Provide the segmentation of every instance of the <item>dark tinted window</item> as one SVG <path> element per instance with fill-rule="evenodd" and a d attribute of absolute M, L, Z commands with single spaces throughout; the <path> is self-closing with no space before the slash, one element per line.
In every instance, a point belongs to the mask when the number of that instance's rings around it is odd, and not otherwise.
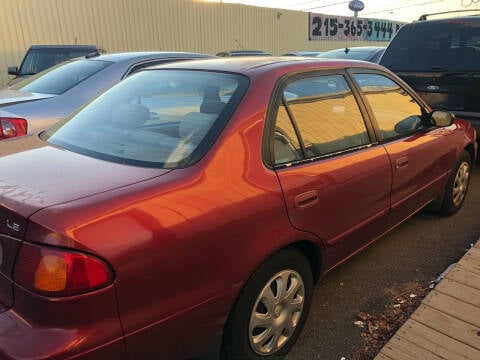
<path fill-rule="evenodd" d="M 307 156 L 312 157 L 321 156 L 365 145 L 370 142 L 363 119 L 355 99 L 343 76 L 339 75 L 331 75 L 299 80 L 287 86 L 284 92 L 284 96 L 296 122 L 301 136 L 304 143 Z"/>
<path fill-rule="evenodd" d="M 82 81 L 113 63 L 110 62 L 94 60 L 79 60 L 64 64 L 60 64 L 54 67 L 16 84 L 12 87 L 13 89 L 36 93 L 41 93 L 58 95 L 68 90 Z"/>
<path fill-rule="evenodd" d="M 382 65 L 394 71 L 422 71 L 426 70 L 437 71 L 480 71 L 480 21 L 460 19 L 453 19 L 445 21 L 420 22 L 402 27 L 400 31 L 392 41 L 381 60 Z"/>
<path fill-rule="evenodd" d="M 418 103 L 402 88 L 397 84 L 385 76 L 374 74 L 354 74 L 354 78 L 358 83 L 366 97 L 369 104 L 373 112 L 380 131 L 381 137 L 385 140 L 411 133 L 424 127 L 422 120 L 422 109 Z"/>
<path fill-rule="evenodd" d="M 86 55 L 87 54 L 96 51 L 95 49 L 30 49 L 27 53 L 23 61 L 18 75 L 28 75 L 35 74 L 66 60 Z"/>
<path fill-rule="evenodd" d="M 113 87 L 69 119 L 55 126 L 42 136 L 47 141 L 69 150 L 109 161 L 140 166 L 167 168 L 183 167 L 200 158 L 209 147 L 237 105 L 246 89 L 248 81 L 244 76 L 222 73 L 180 70 L 145 70 L 129 77 Z"/>

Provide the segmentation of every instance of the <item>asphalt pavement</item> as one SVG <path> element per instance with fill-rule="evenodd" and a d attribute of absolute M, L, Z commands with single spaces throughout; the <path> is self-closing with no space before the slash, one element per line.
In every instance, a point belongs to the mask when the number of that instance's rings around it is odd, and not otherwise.
<path fill-rule="evenodd" d="M 450 265 L 460 259 L 472 243 L 476 242 L 480 236 L 480 169 L 478 164 L 473 171 L 469 190 L 462 209 L 454 216 L 445 218 L 425 211 L 419 213 L 357 255 L 322 278 L 315 288 L 311 310 L 305 327 L 297 343 L 288 356 L 286 360 L 307 360 L 312 359 L 339 360 L 351 353 L 356 346 L 362 344 L 361 329 L 353 324 L 359 311 L 374 314 L 381 313 L 385 306 L 389 304 L 391 298 L 388 294 L 394 289 L 416 282 L 427 285 Z"/>

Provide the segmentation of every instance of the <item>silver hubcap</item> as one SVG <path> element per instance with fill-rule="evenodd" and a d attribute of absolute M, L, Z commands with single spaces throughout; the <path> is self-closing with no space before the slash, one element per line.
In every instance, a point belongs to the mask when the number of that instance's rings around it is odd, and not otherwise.
<path fill-rule="evenodd" d="M 278 273 L 270 279 L 262 290 L 256 301 L 250 317 L 249 328 L 249 339 L 252 349 L 258 354 L 264 355 L 274 353 L 283 347 L 294 333 L 302 315 L 305 293 L 303 280 L 297 272 L 292 270 L 285 270 Z"/>
<path fill-rule="evenodd" d="M 467 190 L 469 178 L 470 170 L 469 164 L 467 162 L 463 162 L 458 169 L 453 186 L 453 204 L 458 207 L 462 202 L 465 196 Z"/>

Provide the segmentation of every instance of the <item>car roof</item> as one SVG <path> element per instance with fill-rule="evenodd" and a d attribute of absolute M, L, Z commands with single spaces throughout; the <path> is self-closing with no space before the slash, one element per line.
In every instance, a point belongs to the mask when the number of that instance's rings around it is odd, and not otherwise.
<path fill-rule="evenodd" d="M 260 50 L 233 50 L 231 51 L 225 51 L 219 52 L 215 55 L 218 56 L 224 57 L 231 56 L 270 56 L 272 55 L 268 53 Z"/>
<path fill-rule="evenodd" d="M 157 69 L 186 69 L 211 71 L 232 72 L 248 75 L 254 73 L 265 73 L 275 69 L 283 69 L 287 72 L 305 69 L 332 68 L 345 68 L 358 67 L 376 69 L 385 69 L 379 65 L 363 61 L 353 60 L 312 58 L 296 57 L 283 57 L 263 56 L 261 57 L 252 57 L 234 58 L 236 57 L 208 59 L 197 61 L 179 62 L 149 67 L 148 70 Z"/>
<path fill-rule="evenodd" d="M 94 56 L 87 57 L 87 59 L 92 60 L 100 60 L 114 62 L 118 62 L 132 60 L 140 61 L 143 60 L 147 60 L 153 58 L 192 58 L 215 57 L 212 55 L 198 53 L 182 52 L 164 52 L 133 52 L 111 53 Z"/>
<path fill-rule="evenodd" d="M 473 23 L 478 24 L 480 21 L 480 15 L 473 15 L 469 16 L 453 17 L 445 18 L 429 19 L 423 20 L 419 20 L 408 23 L 402 26 L 409 26 L 407 27 L 414 26 L 420 26 L 429 24 L 444 23 L 458 23 L 462 24 Z"/>
<path fill-rule="evenodd" d="M 449 11 L 447 12 L 443 12 L 431 14 L 425 14 L 421 16 L 420 15 L 420 19 L 411 23 L 405 24 L 406 25 L 416 24 L 420 23 L 441 22 L 451 22 L 452 20 L 456 20 L 472 22 L 476 22 L 480 21 L 480 15 L 478 14 L 463 16 L 455 17 L 451 17 L 432 19 L 426 19 L 428 18 L 422 19 L 424 18 L 422 17 L 438 15 L 455 12 L 453 11 Z M 465 10 L 468 11 L 480 11 L 480 9 L 473 9 L 471 10 Z"/>
<path fill-rule="evenodd" d="M 294 51 L 282 54 L 282 56 L 294 56 L 311 55 L 320 54 L 326 52 L 324 51 L 319 51 L 309 50 L 311 51 L 306 50 L 304 51 Z"/>
<path fill-rule="evenodd" d="M 261 50 L 228 50 L 226 51 L 222 51 L 222 53 L 241 54 L 245 53 L 250 54 L 250 53 L 255 54 L 259 54 L 257 53 L 264 54 L 265 52 Z"/>
<path fill-rule="evenodd" d="M 94 45 L 78 45 L 74 44 L 74 45 L 63 44 L 61 45 L 34 45 L 30 46 L 30 49 L 92 49 L 96 50 L 98 48 Z"/>
<path fill-rule="evenodd" d="M 385 49 L 385 47 L 377 46 L 359 46 L 357 47 L 348 47 L 349 51 L 353 51 L 370 50 L 376 50 Z M 337 48 L 339 49 L 333 49 L 326 52 L 340 51 L 343 51 L 347 48 Z"/>

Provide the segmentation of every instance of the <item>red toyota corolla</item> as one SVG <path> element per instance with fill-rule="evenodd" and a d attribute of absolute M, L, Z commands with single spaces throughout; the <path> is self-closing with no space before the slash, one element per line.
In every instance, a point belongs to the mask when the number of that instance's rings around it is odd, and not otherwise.
<path fill-rule="evenodd" d="M 395 75 L 380 66 L 365 62 L 267 57 L 206 60 L 172 64 L 145 70 L 128 78 L 46 133 L 0 142 L 0 358 L 5 359 L 61 358 L 96 359 L 178 359 L 221 356 L 226 359 L 278 359 L 292 347 L 307 317 L 315 280 L 427 205 L 445 215 L 455 214 L 464 201 L 477 148 L 473 126 L 442 111 L 433 111 Z"/>

